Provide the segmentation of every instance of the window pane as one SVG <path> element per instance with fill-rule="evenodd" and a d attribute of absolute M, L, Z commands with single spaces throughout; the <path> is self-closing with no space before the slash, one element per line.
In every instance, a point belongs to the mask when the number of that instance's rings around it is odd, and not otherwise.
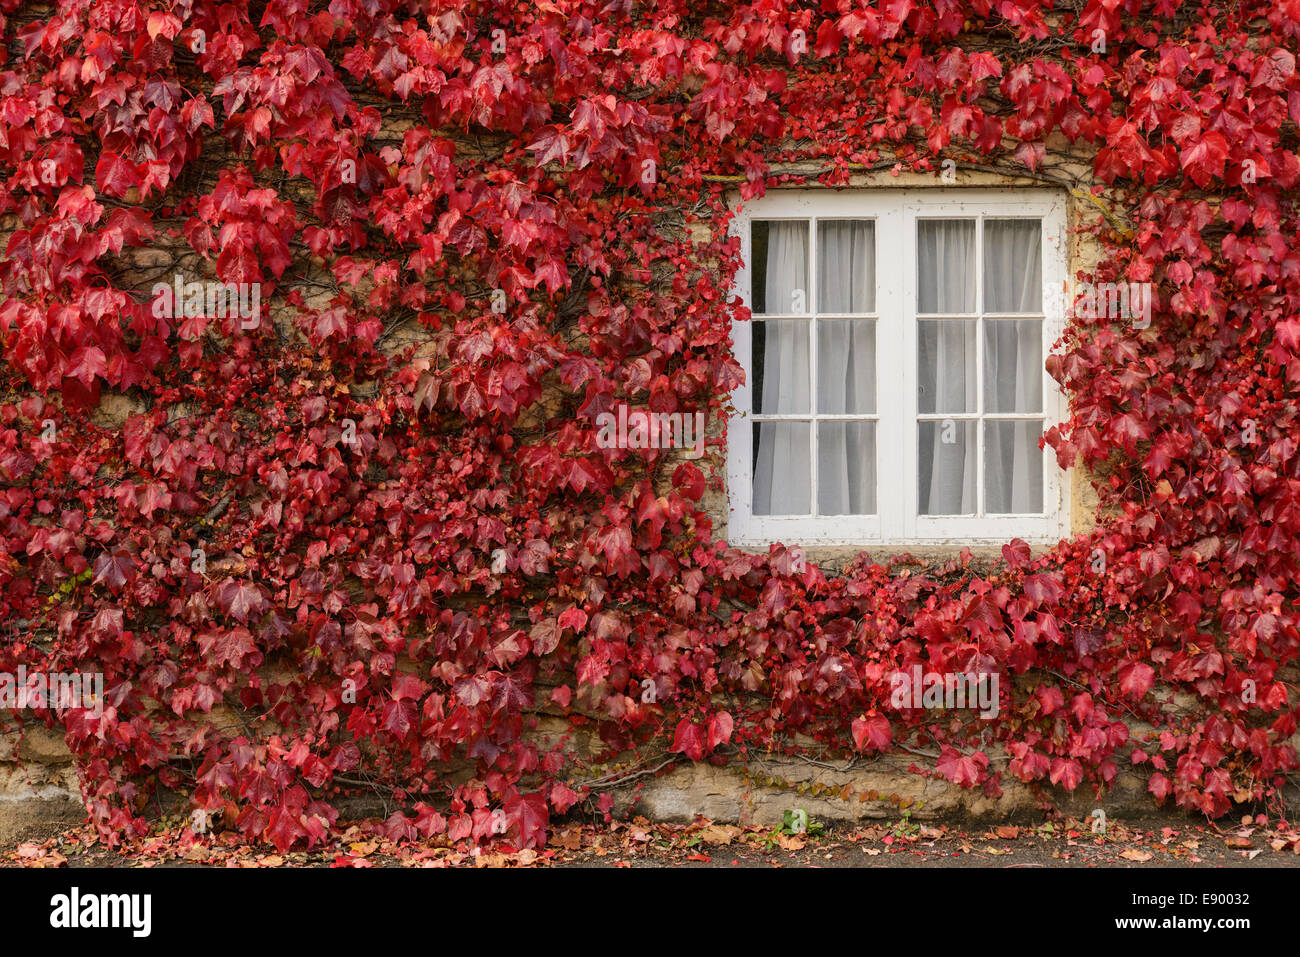
<path fill-rule="evenodd" d="M 818 443 L 818 512 L 825 515 L 876 514 L 876 427 L 874 422 L 837 422 L 819 422 Z"/>
<path fill-rule="evenodd" d="M 947 515 L 972 514 L 976 512 L 977 452 L 976 425 L 973 421 L 948 420 L 919 422 L 918 467 L 918 501 L 920 515 Z"/>
<path fill-rule="evenodd" d="M 834 414 L 873 414 L 876 410 L 876 357 L 874 320 L 819 320 L 817 324 L 818 362 L 817 404 L 819 412 Z"/>
<path fill-rule="evenodd" d="M 753 221 L 752 226 L 752 293 L 754 302 L 751 308 L 754 314 L 807 314 L 810 306 L 808 266 L 808 221 Z"/>
<path fill-rule="evenodd" d="M 1038 421 L 987 421 L 985 425 L 985 511 L 991 514 L 1034 514 L 1043 512 L 1042 451 L 1037 445 L 1042 433 L 1042 423 Z"/>
<path fill-rule="evenodd" d="M 818 240 L 817 309 L 819 313 L 870 313 L 875 311 L 875 244 L 874 223 L 870 221 L 831 221 L 819 221 Z"/>
<path fill-rule="evenodd" d="M 810 410 L 811 378 L 809 343 L 812 322 L 805 320 L 753 322 L 753 384 L 754 410 L 757 414 L 808 414 Z"/>
<path fill-rule="evenodd" d="M 923 414 L 971 412 L 976 411 L 977 394 L 976 355 L 976 320 L 920 320 L 918 324 L 918 411 Z"/>
<path fill-rule="evenodd" d="M 1024 312 L 1037 313 L 1042 311 L 1042 254 L 1041 223 L 1037 220 L 986 220 L 983 251 L 985 312 Z"/>
<path fill-rule="evenodd" d="M 1042 382 L 1044 359 L 1042 351 L 1041 320 L 984 320 L 984 366 L 985 412 L 1037 413 L 1042 411 Z"/>
<path fill-rule="evenodd" d="M 976 243 L 975 220 L 920 220 L 918 224 L 918 311 L 922 313 L 972 313 L 976 311 Z"/>
<path fill-rule="evenodd" d="M 811 513 L 811 490 L 810 422 L 760 422 L 753 425 L 754 473 L 753 515 L 806 515 Z"/>

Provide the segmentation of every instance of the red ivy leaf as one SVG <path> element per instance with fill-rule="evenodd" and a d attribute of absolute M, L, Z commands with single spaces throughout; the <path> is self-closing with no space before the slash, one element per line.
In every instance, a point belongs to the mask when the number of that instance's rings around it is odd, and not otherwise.
<path fill-rule="evenodd" d="M 892 744 L 892 728 L 888 719 L 883 716 L 870 712 L 865 715 L 852 721 L 851 730 L 856 747 L 860 750 L 884 750 Z"/>
<path fill-rule="evenodd" d="M 727 711 L 722 711 L 712 717 L 708 725 L 707 750 L 711 752 L 720 746 L 729 742 L 733 731 L 734 724 L 732 716 Z"/>
<path fill-rule="evenodd" d="M 688 718 L 683 718 L 676 727 L 673 744 L 670 750 L 676 753 L 681 753 L 693 761 L 699 761 L 705 754 L 705 745 L 701 729 Z"/>
<path fill-rule="evenodd" d="M 96 166 L 95 177 L 100 191 L 117 198 L 123 198 L 130 189 L 139 185 L 141 178 L 137 167 L 118 154 L 106 151 L 101 156 Z"/>
<path fill-rule="evenodd" d="M 94 567 L 94 580 L 107 585 L 114 594 L 119 594 L 132 577 L 137 563 L 126 550 L 118 549 L 111 553 L 105 553 L 97 558 Z"/>
<path fill-rule="evenodd" d="M 260 587 L 251 582 L 227 579 L 218 586 L 215 597 L 222 612 L 245 624 L 264 613 L 268 606 Z"/>
<path fill-rule="evenodd" d="M 1122 692 L 1135 698 L 1140 698 L 1147 694 L 1153 686 L 1154 670 L 1145 663 L 1129 661 L 1119 669 L 1119 685 Z"/>
<path fill-rule="evenodd" d="M 1056 757 L 1052 760 L 1049 778 L 1052 784 L 1059 785 L 1070 791 L 1074 790 L 1082 780 L 1083 770 L 1079 762 L 1071 758 Z"/>
<path fill-rule="evenodd" d="M 983 751 L 977 751 L 970 755 L 964 755 L 950 747 L 945 746 L 942 750 L 935 769 L 944 777 L 961 787 L 969 788 L 981 782 L 982 776 L 988 765 L 988 757 Z"/>
<path fill-rule="evenodd" d="M 508 819 L 518 834 L 520 846 L 526 848 L 540 848 L 545 844 L 549 817 L 545 796 L 537 793 L 514 795 L 504 802 L 504 808 Z"/>

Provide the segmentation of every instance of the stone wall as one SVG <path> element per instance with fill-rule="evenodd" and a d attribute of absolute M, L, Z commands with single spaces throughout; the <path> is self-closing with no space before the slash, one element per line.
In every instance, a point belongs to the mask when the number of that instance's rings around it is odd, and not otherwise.
<path fill-rule="evenodd" d="M 40 726 L 26 728 L 25 733 L 11 732 L 0 736 L 0 846 L 23 839 L 43 836 L 58 828 L 81 823 L 85 815 L 72 757 L 60 734 Z"/>
<path fill-rule="evenodd" d="M 914 759 L 903 753 L 867 759 L 813 759 L 751 754 L 746 764 L 723 766 L 684 763 L 657 776 L 634 769 L 610 772 L 618 811 L 635 810 L 657 820 L 688 820 L 700 813 L 722 822 L 775 823 L 788 808 L 803 807 L 814 818 L 833 821 L 894 818 L 904 813 L 919 819 L 958 817 L 1002 820 L 1038 814 L 1043 800 L 1017 781 L 1004 778 L 1002 796 L 994 798 L 909 771 Z M 0 844 L 32 837 L 85 820 L 73 760 L 59 733 L 30 724 L 27 729 L 0 737 Z M 1094 238 L 1079 228 L 1098 217 L 1100 203 L 1088 193 L 1091 157 L 1073 155 L 1059 142 L 1042 169 L 1031 177 L 961 166 L 956 183 L 942 183 L 936 175 L 916 173 L 893 175 L 887 170 L 864 171 L 851 179 L 851 188 L 966 188 L 1054 186 L 1068 193 L 1068 276 L 1090 272 L 1100 253 Z M 1074 796 L 1058 792 L 1050 796 L 1061 808 L 1083 816 L 1098 806 L 1114 817 L 1148 812 L 1155 808 L 1141 775 L 1125 772 L 1109 795 L 1096 800 L 1085 785 Z M 120 263 L 122 286 L 145 290 L 159 276 L 181 268 L 192 279 L 207 271 L 186 246 L 177 244 L 144 251 Z M 727 528 L 726 457 L 721 442 L 708 451 L 705 463 L 718 481 L 707 494 L 706 508 L 713 520 L 715 537 L 725 541 Z M 1075 472 L 1070 481 L 1072 534 L 1088 530 L 1095 520 L 1096 500 L 1091 477 Z M 116 428 L 146 405 L 136 398 L 106 392 L 94 420 L 103 427 Z M 861 552 L 856 547 L 826 546 L 806 548 L 807 557 L 832 574 Z M 386 814 L 390 809 L 375 795 L 340 801 L 348 815 Z M 542 711 L 537 736 L 550 738 L 573 733 L 559 713 Z M 952 559 L 960 547 L 925 545 L 910 550 L 923 563 Z M 417 324 L 408 324 L 388 341 L 394 351 L 428 338 Z M 992 561 L 1001 556 L 997 547 L 973 548 L 979 561 Z M 324 293 L 308 290 L 307 306 L 323 304 Z M 722 438 L 722 422 L 709 422 L 710 438 Z M 596 748 L 575 736 L 574 747 L 591 754 Z M 399 143 L 401 124 L 385 130 L 389 139 Z M 991 752 L 993 766 L 1005 765 L 1007 756 Z M 289 323 L 274 307 L 271 315 L 289 331 Z M 815 168 L 792 167 L 782 172 L 818 172 Z M 13 222 L 0 224 L 0 239 Z"/>
<path fill-rule="evenodd" d="M 991 797 L 978 789 L 963 789 L 939 777 L 926 777 L 909 770 L 919 759 L 905 753 L 868 757 L 818 759 L 752 752 L 744 762 L 721 766 L 683 761 L 659 774 L 636 777 L 636 767 L 612 769 L 609 777 L 625 779 L 612 787 L 615 816 L 639 814 L 656 821 L 689 822 L 698 814 L 720 823 L 778 825 L 787 810 L 804 809 L 812 820 L 842 823 L 901 819 L 976 822 L 1041 820 L 1048 807 L 1083 820 L 1099 807 L 1109 819 L 1130 819 L 1161 814 L 1173 818 L 1186 816 L 1172 806 L 1158 807 L 1146 787 L 1146 775 L 1129 770 L 1121 771 L 1113 787 L 1099 797 L 1086 782 L 1072 793 L 1049 787 L 1037 792 L 1013 777 L 1004 774 L 999 797 Z M 58 734 L 38 727 L 21 739 L 14 733 L 0 739 L 0 846 L 44 836 L 84 822 L 85 814 L 70 753 Z M 335 801 L 344 819 L 387 816 L 395 807 L 378 794 L 359 794 Z M 544 718 L 534 736 L 553 740 L 571 731 L 561 717 Z M 1008 759 L 998 748 L 990 748 L 990 766 L 1004 768 Z M 172 811 L 186 811 L 174 796 L 162 796 L 160 803 Z M 573 741 L 578 752 L 588 751 L 595 742 Z M 1300 792 L 1287 795 L 1290 805 L 1299 804 Z M 449 776 L 458 777 L 458 768 L 448 768 Z M 468 765 L 459 772 L 468 778 Z"/>

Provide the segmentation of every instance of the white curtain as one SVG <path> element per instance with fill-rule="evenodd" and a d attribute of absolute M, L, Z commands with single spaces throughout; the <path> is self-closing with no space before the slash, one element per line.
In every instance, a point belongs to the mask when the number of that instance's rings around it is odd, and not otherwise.
<path fill-rule="evenodd" d="M 999 413 L 1042 413 L 1042 319 L 984 319 L 984 423 L 959 418 L 978 412 L 977 321 L 956 316 L 979 312 L 976 220 L 922 220 L 918 229 L 918 311 L 950 318 L 918 322 L 918 410 L 954 419 L 920 424 L 918 493 L 922 515 L 972 514 L 978 509 L 978 428 L 985 428 L 985 508 L 988 513 L 1034 513 L 1042 511 L 1041 421 L 995 421 Z M 876 321 L 868 319 L 819 319 L 814 344 L 807 319 L 754 322 L 755 412 L 811 416 L 813 399 L 818 413 L 870 415 L 876 412 Z M 874 514 L 876 510 L 876 429 L 871 421 L 819 422 L 817 507 L 820 514 Z M 875 311 L 875 235 L 870 221 L 826 221 L 818 224 L 817 312 L 859 316 Z M 812 506 L 810 422 L 761 422 L 754 425 L 754 515 L 808 515 Z M 1041 230 L 1037 220 L 989 220 L 984 223 L 984 313 L 1041 313 Z M 755 273 L 763 272 L 760 290 L 765 314 L 792 314 L 802 299 L 804 313 L 811 304 L 808 222 L 755 222 Z M 813 396 L 809 348 L 818 348 L 818 382 Z"/>
<path fill-rule="evenodd" d="M 810 427 L 807 423 L 763 422 L 755 425 L 754 483 L 753 514 L 758 515 L 810 514 L 811 508 Z M 762 413 L 808 413 L 810 390 L 809 322 L 786 320 L 755 323 L 754 359 L 762 355 L 762 381 L 755 411 Z M 767 244 L 764 301 L 767 313 L 792 313 L 797 290 L 801 291 L 806 310 L 810 288 L 808 281 L 808 224 L 804 222 L 766 222 Z"/>
<path fill-rule="evenodd" d="M 874 414 L 876 410 L 876 364 L 874 319 L 819 320 L 817 335 L 818 361 L 817 412 L 832 414 Z M 817 506 L 820 514 L 873 514 L 876 510 L 876 435 L 874 422 L 866 421 L 819 422 Z M 863 221 L 828 221 L 819 224 L 817 278 L 818 312 L 860 315 L 875 311 L 875 224 Z M 808 514 L 811 510 L 810 423 L 761 422 L 755 428 L 754 485 L 753 511 L 757 515 Z M 762 383 L 756 396 L 757 413 L 810 414 L 809 322 L 784 320 L 755 323 L 754 357 L 762 362 Z M 807 222 L 770 222 L 760 224 L 766 235 L 765 276 L 762 290 L 766 312 L 793 312 L 796 290 L 803 290 L 805 304 L 809 304 Z"/>
<path fill-rule="evenodd" d="M 1042 320 L 984 320 L 984 413 L 1042 413 Z M 987 220 L 984 225 L 983 249 L 984 309 L 985 313 L 1041 313 L 1041 227 L 1037 220 Z M 971 320 L 921 321 L 918 326 L 920 413 L 973 413 L 977 410 L 976 323 Z M 919 312 L 938 314 L 970 313 L 976 311 L 976 238 L 974 221 L 921 221 L 918 232 Z M 977 426 L 956 419 L 920 426 L 919 494 L 921 514 L 974 514 L 977 507 Z M 1033 513 L 1042 511 L 1041 421 L 989 421 L 985 419 L 985 513 Z"/>
<path fill-rule="evenodd" d="M 989 320 L 985 319 L 986 410 L 995 415 L 999 412 L 1035 413 L 1042 411 L 1042 371 L 1041 320 Z M 985 445 L 986 511 L 990 513 L 1036 513 L 1042 511 L 1042 454 L 1037 445 L 1043 428 L 1040 421 L 991 421 L 986 424 Z"/>
<path fill-rule="evenodd" d="M 874 319 L 818 320 L 818 412 L 834 414 L 874 414 L 876 410 L 876 357 Z M 874 421 L 820 422 L 817 439 L 818 459 L 818 510 L 820 514 L 874 514 L 876 510 L 876 434 Z M 826 221 L 818 224 L 818 313 L 865 314 L 875 310 L 875 225 L 868 221 Z"/>
<path fill-rule="evenodd" d="M 819 247 L 818 313 L 859 314 L 873 313 L 875 309 L 875 244 L 874 223 L 869 221 L 819 221 L 818 243 Z"/>
<path fill-rule="evenodd" d="M 944 221 L 922 220 L 918 229 L 918 312 L 936 314 L 971 313 L 976 311 L 976 241 L 974 220 Z M 977 409 L 976 324 L 973 320 L 920 321 L 918 331 L 919 362 L 918 409 L 921 413 L 972 413 Z M 968 423 L 956 419 L 919 427 L 919 513 L 933 515 L 974 513 L 977 505 L 977 444 Z"/>
<path fill-rule="evenodd" d="M 1043 413 L 1042 381 L 1043 373 L 1042 320 L 985 320 L 985 413 Z M 985 312 L 1042 313 L 1041 225 L 1037 220 L 989 220 L 985 222 L 984 251 Z M 1037 513 L 1042 511 L 1042 452 L 1037 446 L 1043 427 L 1038 421 L 994 421 L 985 424 L 985 508 L 988 513 Z"/>
<path fill-rule="evenodd" d="M 984 242 L 984 289 L 986 313 L 1024 312 L 1041 313 L 1041 228 L 1039 220 L 986 220 Z"/>

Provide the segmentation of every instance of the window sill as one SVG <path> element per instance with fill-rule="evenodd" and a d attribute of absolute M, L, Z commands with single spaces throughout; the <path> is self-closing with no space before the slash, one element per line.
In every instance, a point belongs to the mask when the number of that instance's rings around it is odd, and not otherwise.
<path fill-rule="evenodd" d="M 929 568 L 959 559 L 964 548 L 970 551 L 972 563 L 985 568 L 1003 560 L 1002 548 L 1005 543 L 979 542 L 960 543 L 946 542 L 916 542 L 910 543 L 834 544 L 805 544 L 801 546 L 806 562 L 817 564 L 826 573 L 837 573 L 863 555 L 877 564 L 905 567 Z M 731 546 L 739 551 L 754 554 L 768 554 L 768 546 L 750 543 L 735 543 Z M 1028 542 L 1032 555 L 1036 557 L 1058 544 L 1054 542 Z M 792 548 L 799 543 L 785 543 Z"/>

